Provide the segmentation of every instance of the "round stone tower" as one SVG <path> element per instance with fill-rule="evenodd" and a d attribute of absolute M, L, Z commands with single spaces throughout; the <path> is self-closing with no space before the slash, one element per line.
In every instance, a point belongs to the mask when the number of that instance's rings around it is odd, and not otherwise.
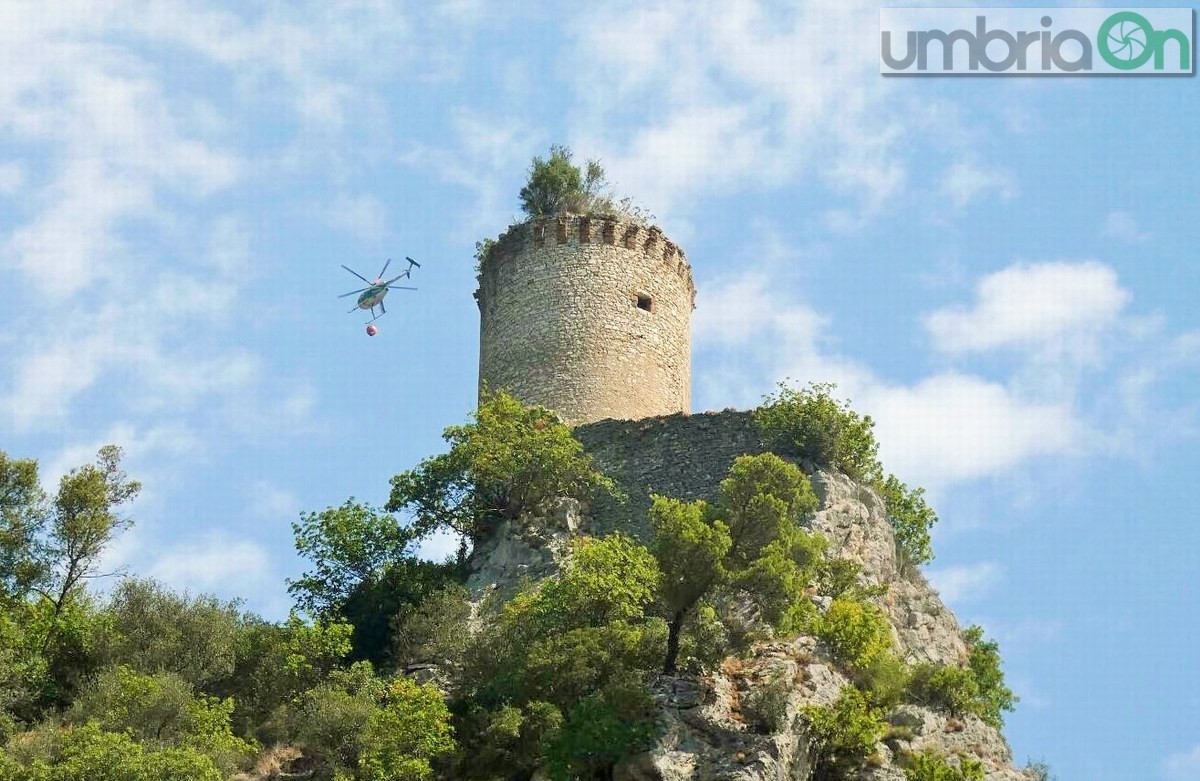
<path fill-rule="evenodd" d="M 524 402 L 547 406 L 572 425 L 607 419 L 638 419 L 690 410 L 690 326 L 695 294 L 691 271 L 683 252 L 658 229 L 626 220 L 565 214 L 550 218 L 538 218 L 508 229 L 482 259 L 476 296 L 481 316 L 479 384 L 492 390 L 505 389 Z"/>

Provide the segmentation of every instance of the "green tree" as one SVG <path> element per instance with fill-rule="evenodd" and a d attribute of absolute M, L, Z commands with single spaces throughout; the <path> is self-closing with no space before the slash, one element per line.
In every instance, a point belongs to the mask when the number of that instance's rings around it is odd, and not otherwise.
<path fill-rule="evenodd" d="M 930 531 L 938 519 L 936 513 L 924 501 L 924 488 L 911 489 L 890 473 L 885 480 L 876 480 L 875 487 L 883 498 L 889 521 L 893 529 L 899 559 L 903 565 L 913 566 L 927 563 L 933 559 Z"/>
<path fill-rule="evenodd" d="M 776 393 L 766 397 L 762 405 L 754 411 L 754 417 L 769 447 L 783 454 L 810 461 L 823 468 L 837 469 L 855 480 L 873 481 L 879 476 L 878 446 L 873 433 L 874 422 L 870 416 L 861 416 L 850 408 L 848 403 L 835 399 L 832 394 L 836 387 L 832 384 L 814 383 L 800 390 L 781 383 Z"/>
<path fill-rule="evenodd" d="M 47 531 L 46 550 L 50 561 L 51 581 L 46 588 L 38 591 L 50 601 L 55 616 L 61 613 L 68 600 L 84 579 L 93 576 L 102 554 L 115 535 L 129 526 L 130 522 L 118 514 L 118 508 L 133 499 L 140 490 L 140 483 L 130 480 L 120 467 L 121 449 L 110 445 L 99 449 L 96 463 L 74 469 L 62 478 L 54 498 Z"/>
<path fill-rule="evenodd" d="M 667 674 L 676 673 L 681 632 L 686 621 L 702 598 L 726 576 L 724 562 L 732 545 L 729 529 L 722 521 L 709 518 L 708 505 L 702 500 L 690 503 L 654 495 L 649 517 L 654 536 L 651 548 L 663 573 L 661 598 L 668 616 L 669 633 L 663 670 Z"/>
<path fill-rule="evenodd" d="M 433 778 L 432 761 L 452 752 L 455 746 L 450 725 L 450 715 L 442 695 L 432 684 L 419 685 L 410 679 L 399 677 L 392 681 L 381 698 L 381 705 L 369 719 L 361 739 L 363 744 L 360 762 L 361 776 L 372 781 L 426 781 Z"/>
<path fill-rule="evenodd" d="M 1003 724 L 1002 711 L 1013 711 L 1019 699 L 1005 684 L 998 647 L 996 641 L 984 641 L 983 636 L 983 629 L 977 626 L 973 626 L 964 631 L 963 636 L 969 650 L 968 666 L 974 678 L 978 691 L 977 706 L 975 712 L 986 722 L 999 729 Z"/>
<path fill-rule="evenodd" d="M 589 160 L 582 169 L 572 162 L 572 153 L 567 146 L 553 145 L 547 158 L 534 157 L 531 163 L 528 180 L 519 193 L 522 210 L 530 217 L 547 216 L 562 212 L 589 213 L 597 209 L 611 209 L 611 203 L 602 193 L 607 184 L 603 168 L 597 160 Z"/>
<path fill-rule="evenodd" d="M 212 596 L 204 595 L 193 597 L 174 593 L 155 581 L 129 578 L 122 581 L 114 590 L 104 613 L 109 622 L 99 641 L 98 658 L 103 665 L 127 665 L 141 674 L 174 673 L 193 686 L 204 687 L 232 675 L 236 660 L 238 634 L 241 630 L 242 617 L 237 602 L 223 602 Z"/>
<path fill-rule="evenodd" d="M 295 596 L 300 607 L 311 614 L 321 616 L 336 615 L 361 585 L 376 578 L 388 567 L 411 556 L 421 536 L 412 529 L 402 526 L 393 515 L 380 513 L 368 505 L 349 499 L 339 507 L 331 507 L 319 513 L 303 513 L 300 521 L 292 524 L 297 552 L 313 563 L 314 568 L 289 584 L 289 592 Z"/>
<path fill-rule="evenodd" d="M 36 460 L 28 459 L 12 459 L 0 450 L 0 607 L 10 606 L 23 601 L 35 586 L 41 584 L 46 578 L 47 557 L 43 549 L 40 536 L 48 516 L 48 500 L 39 483 Z"/>
<path fill-rule="evenodd" d="M 586 498 L 599 489 L 613 490 L 613 483 L 593 468 L 591 460 L 569 428 L 546 408 L 525 405 L 505 391 L 487 395 L 468 424 L 447 428 L 443 437 L 452 445 L 447 453 L 425 460 L 416 468 L 393 477 L 388 511 L 408 510 L 415 515 L 414 526 L 422 535 L 439 528 L 449 528 L 474 541 L 497 519 L 512 519 L 554 497 Z"/>
<path fill-rule="evenodd" d="M 687 503 L 656 496 L 652 501 L 650 524 L 654 534 L 652 548 L 665 575 L 661 603 L 670 623 L 664 672 L 676 671 L 683 628 L 702 599 L 727 584 L 755 600 L 769 624 L 784 631 L 794 631 L 802 625 L 801 617 L 812 607 L 803 595 L 812 580 L 823 549 L 820 538 L 805 532 L 799 524 L 814 512 L 818 504 L 808 479 L 800 470 L 772 453 L 738 457 L 720 486 L 720 501 L 714 509 L 702 501 Z"/>
<path fill-rule="evenodd" d="M 45 708 L 66 705 L 80 680 L 94 669 L 94 641 L 101 622 L 83 587 L 86 580 L 101 574 L 95 570 L 108 543 L 130 523 L 118 512 L 141 488 L 120 469 L 121 449 L 107 445 L 99 450 L 96 462 L 74 469 L 63 476 L 53 497 L 48 497 L 39 486 L 35 461 L 10 459 L 0 452 L 0 615 L 0 658 L 6 658 L 8 670 L 20 670 L 19 682 L 0 672 L 0 700 L 8 700 L 7 708 L 22 721 L 33 722 Z"/>
<path fill-rule="evenodd" d="M 809 480 L 803 472 L 772 453 L 736 457 L 727 477 L 720 484 L 720 513 L 728 525 L 732 541 L 729 566 L 739 569 L 758 556 L 766 545 L 793 530 L 816 511 L 818 502 Z"/>
<path fill-rule="evenodd" d="M 313 562 L 314 567 L 288 586 L 301 608 L 323 621 L 342 621 L 354 626 L 351 657 L 381 665 L 389 656 L 392 643 L 390 625 L 396 615 L 414 609 L 430 594 L 459 578 L 461 570 L 455 565 L 434 563 L 419 558 L 416 547 L 423 534 L 400 524 L 393 515 L 380 513 L 369 506 L 350 500 L 339 507 L 305 515 L 293 526 L 298 553 Z"/>

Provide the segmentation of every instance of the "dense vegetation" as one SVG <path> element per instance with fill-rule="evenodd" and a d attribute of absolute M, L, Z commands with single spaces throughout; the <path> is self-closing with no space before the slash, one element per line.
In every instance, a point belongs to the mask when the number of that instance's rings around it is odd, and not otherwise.
<path fill-rule="evenodd" d="M 886 716 L 905 700 L 998 724 L 1016 700 L 1003 683 L 996 646 L 974 627 L 963 635 L 971 656 L 964 666 L 905 665 L 897 656 L 880 598 L 887 587 L 864 587 L 856 564 L 829 556 L 829 543 L 810 527 L 818 503 L 807 475 L 785 457 L 846 471 L 881 488 L 902 550 L 915 562 L 927 560 L 931 513 L 916 492 L 881 476 L 870 422 L 832 399 L 828 385 L 797 391 L 783 389 L 757 412 L 765 436 L 777 452 L 737 458 L 711 503 L 654 496 L 645 543 L 620 534 L 574 540 L 574 552 L 560 575 L 472 605 L 464 583 L 469 548 L 502 525 L 529 519 L 560 499 L 616 491 L 554 414 L 499 393 L 488 396 L 468 423 L 445 430 L 449 450 L 395 477 L 385 511 L 354 501 L 302 516 L 294 526 L 296 548 L 312 567 L 289 586 L 298 611 L 282 623 L 268 622 L 212 597 L 177 594 L 149 580 L 122 579 L 102 598 L 86 590 L 109 543 L 130 523 L 123 512 L 140 487 L 120 469 L 121 452 L 111 447 L 64 477 L 53 495 L 42 490 L 34 461 L 0 458 L 0 781 L 263 780 L 282 770 L 315 781 L 527 778 L 541 767 L 555 780 L 607 778 L 616 762 L 650 744 L 660 730 L 650 686 L 658 674 L 708 674 L 764 637 L 809 634 L 852 682 L 832 706 L 803 708 L 819 780 L 840 778 L 871 759 L 878 741 L 891 733 Z M 766 731 L 786 728 L 790 680 L 767 681 L 742 707 L 749 726 Z M 906 760 L 909 781 L 974 781 L 978 767 L 970 761 L 917 753 Z M 438 528 L 463 535 L 458 556 L 439 564 L 416 557 L 417 544 Z M 417 670 L 434 679 L 424 685 L 409 675 Z"/>

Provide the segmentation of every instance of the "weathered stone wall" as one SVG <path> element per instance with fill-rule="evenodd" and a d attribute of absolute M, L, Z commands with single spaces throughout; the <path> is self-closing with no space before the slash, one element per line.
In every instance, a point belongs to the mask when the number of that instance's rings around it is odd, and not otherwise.
<path fill-rule="evenodd" d="M 719 484 L 738 455 L 763 453 L 764 447 L 749 411 L 731 410 L 690 415 L 681 414 L 631 421 L 604 421 L 576 427 L 575 435 L 594 458 L 598 468 L 616 481 L 628 497 L 626 502 L 618 503 L 605 496 L 597 497 L 591 509 L 588 532 L 596 535 L 621 530 L 644 538 L 651 493 L 656 493 L 686 500 L 703 499 L 715 501 Z"/>
<path fill-rule="evenodd" d="M 504 388 L 525 402 L 545 405 L 573 424 L 609 419 L 629 420 L 688 411 L 690 404 L 690 325 L 695 293 L 691 270 L 682 251 L 656 228 L 610 219 L 563 215 L 517 225 L 501 236 L 482 263 L 476 297 L 481 312 L 479 382 L 494 390 Z"/>

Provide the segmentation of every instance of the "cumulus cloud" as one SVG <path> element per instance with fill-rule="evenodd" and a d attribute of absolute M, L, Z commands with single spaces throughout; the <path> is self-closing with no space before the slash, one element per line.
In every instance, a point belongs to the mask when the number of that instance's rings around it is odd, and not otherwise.
<path fill-rule="evenodd" d="M 174 546 L 155 558 L 146 571 L 147 575 L 178 589 L 189 589 L 193 591 L 217 591 L 221 593 L 254 594 L 269 584 L 274 585 L 276 580 L 267 551 L 259 544 L 249 540 L 231 539 L 221 534 L 213 534 L 206 537 Z"/>
<path fill-rule="evenodd" d="M 1163 764 L 1163 774 L 1166 781 L 1200 781 L 1200 743 L 1190 749 L 1175 753 L 1167 757 Z"/>
<path fill-rule="evenodd" d="M 877 382 L 860 392 L 861 406 L 875 417 L 881 457 L 890 470 L 932 490 L 945 484 L 1005 473 L 1034 457 L 1068 453 L 1084 429 L 1066 402 L 1049 403 L 1025 400 L 1001 383 L 966 374 L 946 373 L 928 377 L 908 387 Z"/>
<path fill-rule="evenodd" d="M 926 572 L 927 579 L 946 603 L 958 604 L 979 599 L 988 595 L 1001 579 L 1002 571 L 997 563 L 988 561 L 975 564 L 933 568 Z"/>
<path fill-rule="evenodd" d="M 803 302 L 790 299 L 766 270 L 755 270 L 701 284 L 699 298 L 706 304 L 697 309 L 693 332 L 698 355 L 704 355 L 712 367 L 697 379 L 697 399 L 703 407 L 752 406 L 777 382 L 791 377 L 836 382 L 839 395 L 852 399 L 855 409 L 874 417 L 884 465 L 904 479 L 935 491 L 947 485 L 1005 473 L 1037 457 L 1070 453 L 1086 430 L 1067 399 L 1028 398 L 1004 382 L 958 371 L 941 371 L 906 384 L 889 381 L 839 351 L 831 332 L 836 324 Z M 704 290 L 720 289 L 720 295 L 705 299 Z"/>
<path fill-rule="evenodd" d="M 1009 347 L 1035 347 L 1052 345 L 1067 337 L 1093 334 L 1114 324 L 1131 296 L 1121 287 L 1114 269 L 1094 261 L 1072 262 L 1057 261 L 1041 263 L 1019 263 L 984 277 L 976 286 L 976 300 L 971 307 L 953 306 L 926 315 L 924 323 L 937 349 L 949 353 L 971 353 Z"/>
<path fill-rule="evenodd" d="M 771 188 L 806 177 L 822 181 L 863 210 L 874 210 L 896 194 L 906 180 L 907 162 L 901 141 L 917 112 L 903 110 L 905 98 L 877 78 L 877 53 L 862 31 L 877 25 L 878 5 L 860 1 L 781 8 L 770 2 L 707 4 L 700 14 L 693 3 L 672 0 L 648 6 L 626 0 L 597 4 L 572 20 L 568 71 L 580 98 L 571 110 L 572 136 L 580 147 L 598 152 L 621 190 L 636 193 L 670 224 L 702 197 Z M 821 72 L 821 79 L 796 78 L 795 74 Z"/>

